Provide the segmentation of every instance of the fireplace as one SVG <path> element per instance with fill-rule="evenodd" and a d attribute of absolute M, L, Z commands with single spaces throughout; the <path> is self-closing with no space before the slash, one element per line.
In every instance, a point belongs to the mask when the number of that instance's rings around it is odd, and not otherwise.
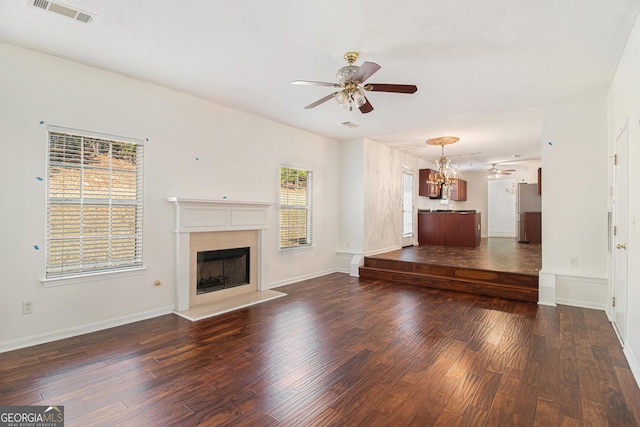
<path fill-rule="evenodd" d="M 189 307 L 217 301 L 224 298 L 238 295 L 244 293 L 258 291 L 258 247 L 259 239 L 258 232 L 254 230 L 243 230 L 239 231 L 219 231 L 192 233 L 190 237 L 189 278 Z M 205 256 L 207 260 L 204 263 L 200 262 Z M 208 288 L 203 293 L 202 287 Z M 246 255 L 241 255 L 246 249 Z"/>
<path fill-rule="evenodd" d="M 242 248 L 237 248 L 201 251 L 197 253 L 197 267 L 196 290 L 197 295 L 214 292 L 239 286 L 248 285 L 250 278 L 250 247 L 244 247 Z"/>
<path fill-rule="evenodd" d="M 176 259 L 175 305 L 176 313 L 193 307 L 247 294 L 257 294 L 265 290 L 263 281 L 265 264 L 261 262 L 261 255 L 264 251 L 264 240 L 261 232 L 267 228 L 267 211 L 272 203 L 222 200 L 206 200 L 171 197 L 167 199 L 176 206 L 176 226 L 175 231 Z M 226 276 L 230 275 L 226 265 L 223 272 L 209 271 L 198 277 L 198 254 L 203 252 L 232 250 L 231 254 L 235 256 L 235 249 L 248 248 L 247 261 L 247 279 L 232 286 Z M 212 278 L 211 285 L 207 284 L 205 288 L 221 287 L 213 283 L 217 280 L 225 282 L 224 287 L 213 292 L 202 292 L 197 288 L 201 278 Z"/>

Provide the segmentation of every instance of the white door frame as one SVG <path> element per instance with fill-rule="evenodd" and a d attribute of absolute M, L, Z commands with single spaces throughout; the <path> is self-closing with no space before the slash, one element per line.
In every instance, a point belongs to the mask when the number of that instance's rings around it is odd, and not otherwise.
<path fill-rule="evenodd" d="M 415 171 L 409 170 L 403 170 L 402 175 L 402 228 L 401 243 L 402 247 L 413 246 L 416 240 L 416 231 L 417 227 L 416 223 L 415 200 L 415 192 L 416 194 L 415 185 L 416 181 Z M 411 234 L 405 233 L 405 217 L 411 219 Z M 410 196 L 405 190 L 405 178 L 411 177 L 411 183 Z"/>
<path fill-rule="evenodd" d="M 613 169 L 614 175 L 613 222 L 614 227 L 612 251 L 613 264 L 612 273 L 612 292 L 613 318 L 612 322 L 622 344 L 626 343 L 627 335 L 627 320 L 628 260 L 628 254 L 626 246 L 628 241 L 628 162 L 629 130 L 628 118 L 614 142 L 614 148 L 615 160 Z"/>

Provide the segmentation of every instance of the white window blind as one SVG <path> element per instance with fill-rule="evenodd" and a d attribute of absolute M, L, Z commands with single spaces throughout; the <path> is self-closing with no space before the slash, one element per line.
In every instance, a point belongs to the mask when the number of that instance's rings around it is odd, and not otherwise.
<path fill-rule="evenodd" d="M 138 140 L 117 140 L 110 136 L 50 127 L 48 137 L 48 152 L 46 264 L 46 279 L 98 272 L 142 267 L 143 176 L 143 145 Z"/>
<path fill-rule="evenodd" d="M 312 245 L 312 189 L 313 175 L 311 171 L 304 170 L 285 167 L 281 167 L 280 174 L 280 249 L 308 246 Z"/>

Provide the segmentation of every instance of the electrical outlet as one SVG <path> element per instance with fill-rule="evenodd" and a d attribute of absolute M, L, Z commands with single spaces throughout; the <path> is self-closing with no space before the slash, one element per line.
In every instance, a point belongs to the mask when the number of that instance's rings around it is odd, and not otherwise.
<path fill-rule="evenodd" d="M 26 301 L 22 303 L 22 313 L 25 314 L 33 314 L 33 302 L 31 301 Z"/>
<path fill-rule="evenodd" d="M 578 266 L 578 259 L 576 258 L 571 258 L 570 261 L 570 265 L 576 267 L 574 266 Z"/>

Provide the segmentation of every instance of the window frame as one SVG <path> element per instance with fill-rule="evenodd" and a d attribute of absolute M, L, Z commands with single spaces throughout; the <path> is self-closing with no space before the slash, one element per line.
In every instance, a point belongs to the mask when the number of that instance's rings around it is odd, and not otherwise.
<path fill-rule="evenodd" d="M 314 175 L 313 171 L 309 169 L 286 165 L 281 165 L 279 169 L 279 234 L 278 245 L 280 251 L 285 251 L 298 250 L 313 247 L 314 242 L 313 233 L 313 185 Z M 282 174 L 284 169 L 287 169 L 306 173 L 306 202 L 304 205 L 300 204 L 283 204 L 283 195 Z M 283 211 L 287 209 L 290 210 L 303 210 L 306 212 L 305 235 L 306 242 L 284 246 L 282 245 L 283 239 L 287 236 L 283 230 Z"/>
<path fill-rule="evenodd" d="M 40 281 L 46 286 L 80 282 L 88 277 L 95 279 L 111 278 L 115 275 L 126 276 L 144 269 L 143 258 L 144 190 L 144 142 L 140 139 L 113 135 L 50 125 L 46 131 L 47 177 L 45 196 L 45 243 L 44 276 Z M 72 215 L 73 220 L 77 222 L 78 231 L 69 236 L 77 239 L 79 245 L 105 240 L 110 248 L 124 248 L 131 256 L 120 256 L 112 254 L 104 258 L 87 262 L 80 256 L 77 262 L 68 264 L 52 262 L 52 247 L 65 236 L 55 235 L 56 228 L 51 223 L 57 218 L 55 209 L 64 205 L 78 208 L 78 215 Z M 70 141 L 77 139 L 80 146 L 78 169 L 78 196 L 52 195 L 52 175 L 56 167 L 74 169 L 71 162 L 66 166 L 65 162 L 55 163 L 53 150 L 56 136 L 64 138 L 68 136 Z M 134 174 L 135 188 L 127 192 L 136 192 L 133 198 L 118 193 L 121 188 L 114 184 L 113 179 L 117 173 L 126 173 L 114 163 L 113 144 L 128 144 L 135 145 L 135 167 Z M 103 165 L 87 166 L 85 148 L 85 142 L 87 138 L 99 143 L 108 143 L 100 148 L 108 147 L 109 166 L 105 169 Z M 98 221 L 108 223 L 107 232 L 84 231 L 86 218 L 85 207 L 90 207 L 101 213 L 106 209 L 106 214 L 97 216 Z M 86 170 L 101 174 L 109 179 L 108 191 L 104 192 L 105 186 L 85 186 L 84 175 Z M 134 212 L 135 217 L 130 221 L 118 223 L 113 217 L 118 214 L 123 215 L 130 211 Z M 122 233 L 116 226 L 128 226 L 131 231 Z M 127 240 L 133 240 L 132 244 L 120 243 Z M 66 147 L 63 155 L 67 155 Z"/>

